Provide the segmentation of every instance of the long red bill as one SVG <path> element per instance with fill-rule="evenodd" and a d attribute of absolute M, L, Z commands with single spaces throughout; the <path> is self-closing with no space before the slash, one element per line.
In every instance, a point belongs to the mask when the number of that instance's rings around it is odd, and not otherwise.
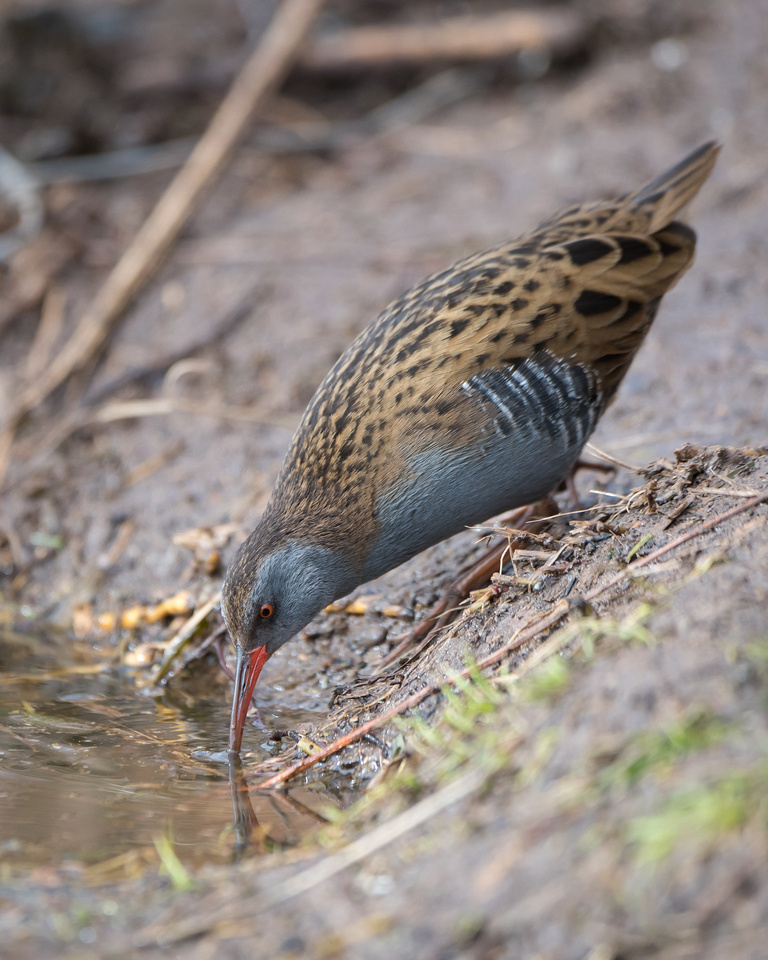
<path fill-rule="evenodd" d="M 258 648 L 248 654 L 244 653 L 242 649 L 238 644 L 229 739 L 229 754 L 238 754 L 240 750 L 246 717 L 257 681 L 264 664 L 268 658 L 266 646 Z"/>

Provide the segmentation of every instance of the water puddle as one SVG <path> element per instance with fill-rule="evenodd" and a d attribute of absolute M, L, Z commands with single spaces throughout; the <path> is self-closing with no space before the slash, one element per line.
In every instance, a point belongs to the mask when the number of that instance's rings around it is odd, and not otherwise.
<path fill-rule="evenodd" d="M 69 864 L 78 869 L 129 872 L 157 859 L 156 844 L 170 836 L 175 853 L 186 867 L 229 861 L 245 848 L 256 852 L 294 844 L 308 831 L 323 821 L 322 811 L 338 801 L 322 783 L 298 787 L 284 795 L 244 794 L 242 780 L 231 789 L 225 752 L 230 708 L 226 693 L 207 699 L 182 697 L 183 706 L 139 691 L 132 673 L 103 664 L 62 662 L 66 645 L 3 628 L 0 636 L 0 870 L 9 872 Z M 303 721 L 317 718 L 317 713 L 266 704 L 260 712 L 268 729 L 291 728 Z M 259 759 L 268 756 L 268 734 L 251 725 L 248 730 L 249 747 Z M 252 828 L 250 840 L 243 838 L 246 825 Z"/>

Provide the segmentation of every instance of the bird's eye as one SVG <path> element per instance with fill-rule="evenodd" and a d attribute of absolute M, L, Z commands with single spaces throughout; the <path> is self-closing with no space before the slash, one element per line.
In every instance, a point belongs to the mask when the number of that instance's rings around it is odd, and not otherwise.
<path fill-rule="evenodd" d="M 269 603 L 264 603 L 261 607 L 259 611 L 259 615 L 261 619 L 268 619 L 272 617 L 274 613 L 274 608 L 273 604 Z"/>

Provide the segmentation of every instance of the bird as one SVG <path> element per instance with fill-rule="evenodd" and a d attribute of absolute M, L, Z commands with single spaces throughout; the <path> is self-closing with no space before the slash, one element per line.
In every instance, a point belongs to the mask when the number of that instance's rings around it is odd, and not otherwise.
<path fill-rule="evenodd" d="M 451 535 L 512 508 L 540 500 L 568 478 L 586 441 L 611 401 L 654 320 L 662 297 L 693 262 L 697 234 L 676 218 L 697 193 L 713 169 L 721 145 L 711 140 L 640 188 L 615 199 L 573 206 L 556 214 L 520 238 L 467 257 L 425 279 L 389 305 L 348 347 L 316 390 L 293 437 L 260 522 L 240 546 L 226 572 L 221 599 L 222 616 L 237 650 L 228 753 L 239 755 L 247 712 L 264 662 L 328 604 Z"/>

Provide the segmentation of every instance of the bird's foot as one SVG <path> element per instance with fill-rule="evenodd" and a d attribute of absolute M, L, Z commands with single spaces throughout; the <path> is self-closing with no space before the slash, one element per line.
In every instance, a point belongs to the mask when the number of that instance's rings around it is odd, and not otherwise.
<path fill-rule="evenodd" d="M 582 503 L 575 484 L 575 479 L 576 473 L 582 470 L 600 473 L 610 476 L 609 480 L 615 476 L 617 467 L 612 464 L 595 463 L 579 459 L 577 460 L 567 478 L 563 481 L 563 485 L 567 492 L 570 501 L 573 508 L 577 510 L 582 509 Z"/>

